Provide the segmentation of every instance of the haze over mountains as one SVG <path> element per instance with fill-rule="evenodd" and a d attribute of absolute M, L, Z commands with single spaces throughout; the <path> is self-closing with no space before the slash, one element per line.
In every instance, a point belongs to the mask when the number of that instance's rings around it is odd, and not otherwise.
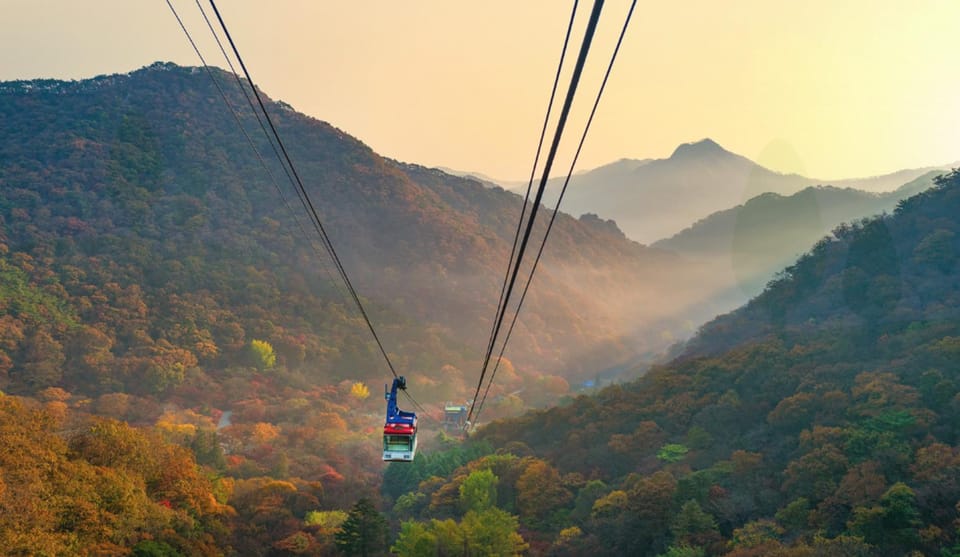
<path fill-rule="evenodd" d="M 510 467 L 541 459 L 553 467 L 541 476 L 593 478 L 578 484 L 553 482 L 555 496 L 536 509 L 520 506 L 521 521 L 548 539 L 553 532 L 538 520 L 564 509 L 581 534 L 566 544 L 572 555 L 588 549 L 594 555 L 951 555 L 959 546 L 960 456 L 960 282 L 960 171 L 938 178 L 936 186 L 899 203 L 894 213 L 841 228 L 788 268 L 785 274 L 747 305 L 706 325 L 678 358 L 630 384 L 612 387 L 564 406 L 489 425 L 479 437 L 525 458 L 488 457 L 466 465 L 468 471 L 488 466 L 510 479 Z M 517 480 L 518 491 L 529 485 Z"/>
<path fill-rule="evenodd" d="M 0 216 L 7 250 L 30 258 L 56 284 L 73 284 L 57 301 L 108 337 L 113 357 L 125 361 L 161 345 L 196 354 L 196 333 L 218 346 L 218 357 L 200 364 L 209 371 L 242 361 L 243 339 L 264 338 L 279 346 L 286 365 L 332 378 L 371 378 L 383 376 L 365 330 L 347 325 L 358 318 L 329 279 L 326 256 L 309 242 L 310 233 L 291 188 L 271 180 L 238 130 L 233 117 L 204 71 L 159 63 L 131 73 L 74 82 L 40 80 L 0 84 L 4 125 L 0 131 Z M 342 131 L 272 101 L 270 107 L 333 241 L 360 294 L 367 297 L 386 344 L 401 367 L 436 379 L 446 363 L 458 369 L 434 384 L 442 396 L 462 396 L 485 346 L 521 203 L 516 195 L 434 170 L 385 159 Z M 529 378 L 557 374 L 576 379 L 661 349 L 684 330 L 714 314 L 696 269 L 673 254 L 632 243 L 609 221 L 560 215 L 507 354 Z M 63 375 L 62 363 L 50 369 L 49 378 L 27 380 L 28 353 L 16 342 L 6 387 L 21 393 L 57 383 Z M 147 312 L 133 323 L 104 321 L 123 302 Z M 82 293 L 108 284 L 137 291 L 135 301 Z M 215 71 L 235 108 L 246 104 L 227 74 Z M 188 311 L 195 333 L 185 334 L 172 311 Z M 100 390 L 132 381 L 128 376 L 101 379 Z M 69 344 L 61 331 L 49 331 L 54 341 Z M 241 116 L 248 130 L 257 129 L 253 117 Z M 270 153 L 269 144 L 257 138 L 259 152 Z M 542 234 L 547 218 L 542 214 L 535 233 Z M 272 165 L 273 176 L 283 177 L 283 169 Z M 331 348 L 329 334 L 339 339 Z"/>
<path fill-rule="evenodd" d="M 400 555 L 442 552 L 555 555 L 855 555 L 960 554 L 960 367 L 960 171 L 934 179 L 927 173 L 889 194 L 803 185 L 803 177 L 774 174 L 707 141 L 686 145 L 663 161 L 621 161 L 592 173 L 600 184 L 641 173 L 660 178 L 662 204 L 713 185 L 726 196 L 750 183 L 774 190 L 708 216 L 653 247 L 629 239 L 611 219 L 561 214 L 515 335 L 485 418 L 513 415 L 571 394 L 569 382 L 590 378 L 607 367 L 628 367 L 642 379 L 488 427 L 462 444 L 422 426 L 422 457 L 382 473 L 379 451 L 382 402 L 369 394 L 387 374 L 361 320 L 336 283 L 286 182 L 272 180 L 246 142 L 206 72 L 160 63 L 131 73 L 74 82 L 39 80 L 0 84 L 0 514 L 0 546 L 16 554 L 197 555 L 324 555 L 358 515 L 385 522 L 373 505 L 354 501 L 380 488 Z M 516 194 L 424 167 L 383 158 L 349 134 L 271 100 L 268 105 L 340 255 L 410 390 L 428 406 L 469 397 L 522 203 Z M 748 304 L 705 324 L 673 361 L 648 369 L 644 360 L 695 325 L 749 295 L 741 285 L 772 272 L 791 249 L 804 253 Z M 895 214 L 834 227 L 826 222 L 892 209 Z M 726 279 L 716 271 L 726 257 L 738 264 Z M 228 87 L 229 104 L 243 106 L 241 93 Z M 214 70 L 213 78 L 233 88 L 229 75 Z M 827 225 L 836 232 L 812 244 Z"/>
<path fill-rule="evenodd" d="M 772 171 L 742 156 L 729 152 L 710 138 L 678 146 L 670 157 L 665 159 L 625 159 L 591 170 L 577 173 L 572 177 L 563 201 L 563 210 L 572 214 L 594 213 L 606 219 L 613 219 L 629 238 L 647 244 L 671 237 L 690 225 L 716 212 L 732 208 L 756 196 L 766 193 L 790 195 L 810 186 L 825 185 L 857 189 L 873 193 L 889 192 L 932 170 L 947 170 L 950 166 L 908 169 L 881 176 L 831 181 Z M 550 179 L 545 199 L 549 205 L 555 204 L 562 182 L 560 178 Z M 521 194 L 527 186 L 513 183 L 507 186 Z"/>
<path fill-rule="evenodd" d="M 774 274 L 786 267 L 807 251 L 821 238 L 828 235 L 836 226 L 893 210 L 900 201 L 929 188 L 940 171 L 931 171 L 892 191 L 885 193 L 872 193 L 858 189 L 829 186 L 808 187 L 789 196 L 772 193 L 759 195 L 736 207 L 710 215 L 671 237 L 651 245 L 706 262 L 712 262 L 716 284 L 727 283 L 734 285 L 748 297 L 757 295 Z"/>
<path fill-rule="evenodd" d="M 256 295 L 238 295 L 244 280 L 232 269 L 264 269 L 248 277 L 278 311 L 297 306 L 298 322 L 274 315 L 280 337 L 299 330 L 314 336 L 306 360 L 319 357 L 323 336 L 315 316 L 328 316 L 323 304 L 343 302 L 327 279 L 324 258 L 308 245 L 285 204 L 296 203 L 289 189 L 284 200 L 243 139 L 208 76 L 200 70 L 159 63 L 130 74 L 69 83 L 46 80 L 2 84 L 5 124 L 0 152 L 5 239 L 10 250 L 36 256 L 57 242 L 63 255 L 52 261 L 84 268 L 111 260 L 124 274 L 100 279 L 142 288 L 149 307 L 167 305 L 169 297 L 209 291 L 219 307 L 229 307 L 240 329 L 257 329 L 265 312 Z M 446 363 L 463 368 L 479 359 L 492 316 L 521 202 L 517 195 L 441 172 L 385 159 L 345 133 L 279 104 L 272 104 L 322 215 L 361 294 L 371 298 L 388 344 L 405 367 L 438 369 Z M 578 380 L 654 353 L 691 332 L 698 324 L 745 301 L 783 264 L 823 234 L 815 227 L 799 231 L 760 256 L 762 262 L 739 265 L 740 274 L 718 271 L 724 226 L 730 243 L 749 244 L 772 233 L 750 217 L 710 220 L 654 250 L 630 241 L 613 222 L 592 216 L 575 219 L 561 213 L 508 353 L 528 374 L 558 374 Z M 564 208 L 595 199 L 606 202 L 620 195 L 626 202 L 609 205 L 622 210 L 651 192 L 667 216 L 648 218 L 630 213 L 654 228 L 712 204 L 728 207 L 748 183 L 765 190 L 790 191 L 810 180 L 773 173 L 706 140 L 679 147 L 669 159 L 646 161 L 624 160 L 584 174 Z M 350 332 L 352 351 L 324 361 L 327 372 L 343 378 L 370 349 L 361 330 Z M 865 215 L 896 201 L 869 197 L 863 197 Z M 173 334 L 155 326 L 148 338 L 169 342 Z M 618 193 L 630 179 L 656 185 Z M 244 106 L 242 95 L 227 88 L 232 106 Z M 417 346 L 426 341 L 445 347 L 424 353 Z M 118 353 L 138 342 L 114 344 Z M 536 231 L 542 234 L 547 217 L 540 217 Z M 270 146 L 258 139 L 260 152 L 269 153 Z M 593 197 L 580 192 L 602 191 L 610 194 Z M 235 300 L 250 304 L 240 312 Z M 315 306 L 297 301 L 307 295 Z M 794 207 L 782 211 L 806 215 Z M 695 238 L 710 237 L 703 246 Z"/>

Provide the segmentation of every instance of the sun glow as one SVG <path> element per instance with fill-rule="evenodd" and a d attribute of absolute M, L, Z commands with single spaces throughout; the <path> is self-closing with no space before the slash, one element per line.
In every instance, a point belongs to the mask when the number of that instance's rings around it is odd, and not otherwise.
<path fill-rule="evenodd" d="M 921 0 L 909 3 L 860 0 L 787 3 L 747 0 L 724 2 L 701 1 L 646 5 L 636 14 L 579 165 L 583 169 L 623 158 L 666 157 L 677 144 L 709 136 L 732 151 L 755 159 L 775 144 L 790 145 L 791 156 L 766 161 L 773 169 L 828 179 L 867 175 L 960 160 L 960 76 L 953 70 L 960 39 L 952 25 L 960 19 L 960 3 L 947 0 Z M 339 126 L 387 156 L 418 163 L 481 171 L 495 177 L 516 179 L 527 176 L 570 5 L 553 1 L 472 3 L 290 2 L 263 10 L 261 3 L 239 0 L 222 7 L 263 90 L 302 111 Z M 67 3 L 12 1 L 0 23 L 0 80 L 46 77 L 75 78 L 130 70 L 162 59 L 193 66 L 198 63 L 164 4 L 111 0 L 80 8 Z M 582 123 L 626 10 L 627 1 L 608 1 L 571 126 Z M 192 1 L 175 3 L 213 64 L 224 66 Z M 586 6 L 577 17 L 580 25 L 586 21 Z"/>

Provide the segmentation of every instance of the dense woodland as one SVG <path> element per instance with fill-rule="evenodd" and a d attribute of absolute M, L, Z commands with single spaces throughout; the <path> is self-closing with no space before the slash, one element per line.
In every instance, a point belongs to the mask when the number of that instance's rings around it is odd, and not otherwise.
<path fill-rule="evenodd" d="M 288 517 L 260 526 L 227 491 L 217 499 L 243 519 L 198 526 L 196 543 L 254 554 L 324 552 L 319 535 L 305 528 L 306 513 L 350 510 L 361 495 L 376 496 L 384 468 L 379 456 L 383 406 L 378 387 L 389 375 L 355 307 L 348 300 L 279 165 L 262 167 L 207 72 L 160 63 L 132 73 L 72 82 L 36 80 L 0 84 L 0 312 L 0 391 L 18 420 L 43 422 L 42 434 L 69 440 L 102 418 L 129 424 L 161 441 L 190 449 L 205 477 L 259 482 L 271 488 L 240 497 L 254 509 L 282 509 Z M 328 230 L 398 369 L 408 375 L 415 396 L 428 405 L 422 445 L 429 451 L 438 428 L 428 418 L 447 400 L 462 401 L 470 394 L 483 349 L 521 202 L 517 195 L 433 170 L 386 160 L 340 130 L 270 100 L 269 105 Z M 518 330 L 509 362 L 502 366 L 485 410 L 485 421 L 553 402 L 570 393 L 571 385 L 613 365 L 622 365 L 671 340 L 665 333 L 643 348 L 628 340 L 643 312 L 624 312 L 623 300 L 653 296 L 631 286 L 631 278 L 667 282 L 674 256 L 629 242 L 611 222 L 561 215 Z M 57 538 L 47 553 L 81 553 L 102 540 L 123 548 L 160 538 L 166 527 L 146 528 L 134 523 L 116 537 L 78 537 L 54 523 L 29 527 Z M 4 465 L 2 485 L 13 509 L 32 484 L 9 473 Z M 247 102 L 230 75 L 215 69 L 212 75 L 237 110 Z M 36 553 L 25 525 L 9 552 Z M 163 542 L 185 555 L 196 550 L 172 537 Z M 284 549 L 282 540 L 301 531 L 296 551 Z M 269 160 L 270 145 L 253 133 L 258 151 Z M 84 455 L 60 451 L 55 458 L 82 463 Z M 257 121 L 242 111 L 240 121 L 252 133 Z M 653 327 L 669 304 L 646 317 Z M 165 500 L 148 488 L 145 495 L 156 502 Z"/>
<path fill-rule="evenodd" d="M 384 495 L 395 499 L 394 512 L 405 522 L 400 546 L 424 539 L 446 543 L 444 520 L 463 516 L 478 473 L 492 471 L 490 500 L 517 519 L 518 529 L 532 552 L 555 555 L 865 555 L 960 555 L 960 236 L 960 171 L 938 179 L 937 187 L 900 203 L 894 214 L 841 227 L 769 284 L 765 292 L 745 307 L 706 325 L 681 356 L 631 384 L 607 388 L 596 396 L 581 396 L 564 406 L 489 425 L 473 439 L 497 448 L 497 454 L 473 461 L 438 479 L 430 469 L 436 455 L 406 470 L 388 469 Z"/>
<path fill-rule="evenodd" d="M 690 318 L 700 280 L 681 258 L 629 242 L 613 224 L 593 217 L 561 218 L 516 337 L 517 356 L 500 370 L 485 419 L 515 416 L 531 406 L 564 405 L 487 425 L 465 443 L 438 433 L 428 414 L 422 417 L 422 452 L 413 464 L 384 467 L 380 461 L 383 367 L 358 316 L 287 204 L 297 208 L 294 193 L 276 187 L 256 161 L 203 70 L 158 64 L 134 73 L 77 82 L 37 81 L 0 84 L 0 380 L 0 546 L 11 555 L 305 555 L 398 553 L 402 555 L 832 555 L 959 555 L 960 451 L 960 272 L 960 173 L 939 178 L 937 187 L 900 203 L 895 214 L 842 226 L 779 276 L 749 305 L 705 325 L 672 363 L 654 368 L 638 381 L 572 399 L 570 385 L 672 340 L 669 326 Z M 394 358 L 418 399 L 434 404 L 468 397 L 485 338 L 521 201 L 514 195 L 440 172 L 387 160 L 335 128 L 271 102 L 338 248 Z M 644 308 L 656 300 L 675 310 L 674 322 Z M 237 107 L 246 101 L 236 90 L 227 95 Z M 636 336 L 657 340 L 639 347 Z"/>

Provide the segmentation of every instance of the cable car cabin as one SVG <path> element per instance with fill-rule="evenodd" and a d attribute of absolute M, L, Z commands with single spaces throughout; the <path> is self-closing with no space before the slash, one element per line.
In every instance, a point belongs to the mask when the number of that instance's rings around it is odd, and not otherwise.
<path fill-rule="evenodd" d="M 397 390 L 405 390 L 405 378 L 401 376 L 394 379 L 392 387 L 389 391 L 385 388 L 385 398 L 387 402 L 387 413 L 384 427 L 383 448 L 383 461 L 412 462 L 415 456 L 417 448 L 417 418 L 415 413 L 400 410 L 397 405 Z"/>
<path fill-rule="evenodd" d="M 460 431 L 465 427 L 468 407 L 465 405 L 455 405 L 448 402 L 445 404 L 443 426 L 446 431 Z"/>
<path fill-rule="evenodd" d="M 415 427 L 389 424 L 384 426 L 383 461 L 412 462 L 415 456 L 417 445 L 417 440 Z"/>

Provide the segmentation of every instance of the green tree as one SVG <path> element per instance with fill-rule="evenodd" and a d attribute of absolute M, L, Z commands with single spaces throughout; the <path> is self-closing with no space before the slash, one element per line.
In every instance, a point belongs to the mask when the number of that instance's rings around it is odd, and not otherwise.
<path fill-rule="evenodd" d="M 952 269 L 958 257 L 955 245 L 955 235 L 952 231 L 944 229 L 937 229 L 919 242 L 913 252 L 913 261 L 920 265 L 930 265 L 945 273 Z"/>
<path fill-rule="evenodd" d="M 393 513 L 398 519 L 403 520 L 415 518 L 419 513 L 428 503 L 427 495 L 421 492 L 409 492 L 399 497 L 396 501 L 393 507 Z"/>
<path fill-rule="evenodd" d="M 441 520 L 432 519 L 428 525 L 410 520 L 403 523 L 397 540 L 390 551 L 404 557 L 429 557 L 437 555 L 467 555 L 469 550 L 466 534 L 462 525 L 451 519 Z M 481 555 L 491 555 L 485 552 Z"/>
<path fill-rule="evenodd" d="M 457 555 L 465 553 L 466 541 L 464 531 L 460 524 L 451 519 L 447 519 L 442 521 L 436 520 L 432 520 L 430 524 L 430 531 L 436 538 L 436 555 Z"/>
<path fill-rule="evenodd" d="M 461 524 L 467 544 L 467 555 L 487 555 L 493 557 L 507 557 L 521 554 L 529 547 L 517 531 L 519 525 L 517 517 L 497 508 L 493 507 L 480 512 L 470 511 L 465 515 Z"/>
<path fill-rule="evenodd" d="M 386 541 L 387 525 L 386 520 L 376 509 L 370 499 L 364 497 L 356 502 L 342 526 L 342 530 L 336 534 L 335 541 L 337 548 L 347 556 L 358 555 L 364 557 L 382 554 L 386 549 Z"/>
<path fill-rule="evenodd" d="M 665 462 L 670 463 L 678 462 L 684 459 L 689 451 L 689 450 L 686 446 L 679 444 L 665 444 L 657 453 L 657 458 Z"/>
<path fill-rule="evenodd" d="M 671 546 L 666 552 L 659 555 L 658 557 L 706 557 L 706 551 L 700 547 L 694 547 L 684 544 L 679 545 Z"/>
<path fill-rule="evenodd" d="M 459 487 L 460 505 L 465 512 L 472 511 L 481 512 L 496 506 L 498 477 L 489 469 L 473 471 Z"/>
<path fill-rule="evenodd" d="M 775 518 L 785 527 L 792 532 L 796 533 L 805 530 L 809 527 L 810 504 L 807 498 L 801 497 L 792 501 L 776 512 Z"/>
<path fill-rule="evenodd" d="M 254 365 L 258 370 L 262 371 L 272 369 L 276 363 L 276 355 L 272 346 L 269 342 L 256 339 L 250 341 L 249 346 Z"/>
<path fill-rule="evenodd" d="M 194 453 L 198 464 L 207 465 L 222 471 L 226 464 L 224 451 L 217 434 L 216 430 L 206 430 L 200 429 L 196 433 L 189 446 Z"/>
<path fill-rule="evenodd" d="M 390 551 L 402 557 L 430 557 L 439 553 L 439 548 L 437 537 L 432 528 L 425 524 L 414 521 L 406 521 L 401 524 L 400 532 L 396 542 L 391 546 Z"/>
<path fill-rule="evenodd" d="M 309 511 L 306 515 L 304 521 L 307 526 L 317 526 L 324 529 L 337 529 L 341 528 L 348 518 L 348 513 L 340 510 L 334 510 L 330 511 Z"/>
<path fill-rule="evenodd" d="M 574 504 L 574 508 L 570 516 L 571 519 L 583 525 L 589 518 L 595 502 L 606 493 L 608 488 L 605 483 L 600 480 L 590 480 L 578 491 Z"/>
<path fill-rule="evenodd" d="M 716 520 L 711 514 L 704 512 L 698 503 L 694 500 L 689 500 L 682 507 L 680 511 L 674 518 L 670 530 L 677 541 L 695 546 L 705 545 L 719 538 L 718 528 Z"/>
<path fill-rule="evenodd" d="M 785 530 L 775 522 L 764 519 L 746 523 L 740 528 L 735 528 L 729 545 L 734 548 L 752 548 L 773 542 L 779 541 L 780 536 L 784 534 Z"/>
<path fill-rule="evenodd" d="M 519 523 L 517 517 L 495 507 L 489 507 L 482 511 L 469 510 L 460 523 L 450 519 L 441 521 L 434 519 L 428 525 L 412 521 L 402 522 L 400 533 L 397 540 L 391 548 L 392 552 L 405 557 L 427 557 L 437 555 L 474 555 L 494 557 L 510 557 L 521 554 L 529 547 L 517 531 Z"/>
<path fill-rule="evenodd" d="M 848 527 L 852 533 L 862 537 L 865 542 L 880 547 L 884 552 L 905 553 L 915 546 L 919 539 L 918 528 L 921 524 L 916 504 L 916 497 L 912 489 L 902 482 L 898 482 L 885 492 L 878 506 L 856 508 Z"/>
<path fill-rule="evenodd" d="M 145 540 L 134 546 L 132 553 L 132 557 L 180 557 L 182 554 L 168 544 L 163 542 L 159 542 L 151 540 Z"/>

